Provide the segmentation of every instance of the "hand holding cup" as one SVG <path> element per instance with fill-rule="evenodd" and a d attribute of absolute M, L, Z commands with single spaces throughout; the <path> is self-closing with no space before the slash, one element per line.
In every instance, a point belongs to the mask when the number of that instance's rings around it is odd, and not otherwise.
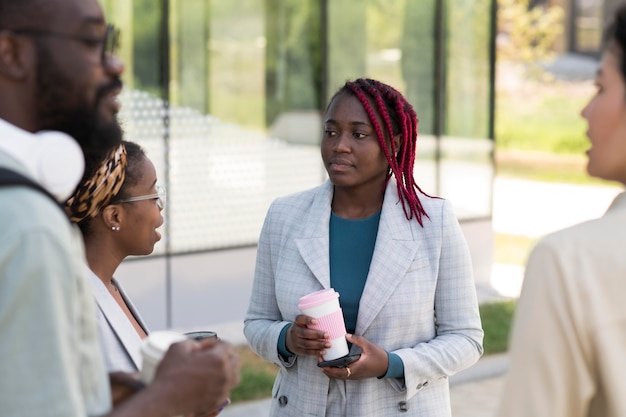
<path fill-rule="evenodd" d="M 302 314 L 297 316 L 294 323 L 290 327 L 287 332 L 286 339 L 286 346 L 289 351 L 295 354 L 302 355 L 319 356 L 325 354 L 325 349 L 330 347 L 331 345 L 328 339 L 329 335 L 323 330 L 310 329 L 308 326 L 313 326 L 318 322 L 312 317 Z"/>
<path fill-rule="evenodd" d="M 218 409 L 227 402 L 231 391 L 240 382 L 239 367 L 239 360 L 230 344 L 226 342 L 213 339 L 192 340 L 182 335 L 182 341 L 173 343 L 169 348 L 158 365 L 151 386 L 171 401 L 170 405 L 173 415 L 191 413 L 197 413 L 201 415 Z"/>
<path fill-rule="evenodd" d="M 354 380 L 378 377 L 384 376 L 387 372 L 389 364 L 387 352 L 384 349 L 362 336 L 348 334 L 346 337 L 349 342 L 353 344 L 353 350 L 356 346 L 360 352 L 360 358 L 346 367 L 350 369 L 349 374 L 345 368 L 325 367 L 321 369 L 329 378 L 346 380 L 347 379 Z"/>
<path fill-rule="evenodd" d="M 307 316 L 314 318 L 316 320 L 308 320 L 306 327 L 311 330 L 322 331 L 329 340 L 330 347 L 327 344 L 323 353 L 319 352 L 325 360 L 330 360 L 339 358 L 348 354 L 349 352 L 345 337 L 346 331 L 343 315 L 339 302 L 339 295 L 333 288 L 319 290 L 301 297 L 298 304 L 298 308 Z"/>

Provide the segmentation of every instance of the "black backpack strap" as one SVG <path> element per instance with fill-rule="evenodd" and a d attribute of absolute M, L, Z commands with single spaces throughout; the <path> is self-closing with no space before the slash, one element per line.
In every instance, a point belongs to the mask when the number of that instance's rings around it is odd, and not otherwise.
<path fill-rule="evenodd" d="M 62 208 L 60 204 L 53 195 L 40 185 L 28 178 L 16 172 L 6 168 L 0 166 L 0 187 L 5 186 L 26 186 L 36 190 L 42 193 L 47 196 L 54 201 L 56 205 Z"/>

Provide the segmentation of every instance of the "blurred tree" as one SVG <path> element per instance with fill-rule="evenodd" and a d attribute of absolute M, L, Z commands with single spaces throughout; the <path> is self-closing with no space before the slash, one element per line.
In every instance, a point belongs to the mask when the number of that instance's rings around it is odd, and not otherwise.
<path fill-rule="evenodd" d="M 551 57 L 554 53 L 554 44 L 563 31 L 563 25 L 562 21 L 564 14 L 562 7 L 555 5 L 531 5 L 529 0 L 498 0 L 498 58 L 517 61 L 523 64 L 526 68 L 528 75 L 534 78 L 540 78 L 545 77 L 545 73 L 541 67 L 541 62 Z"/>

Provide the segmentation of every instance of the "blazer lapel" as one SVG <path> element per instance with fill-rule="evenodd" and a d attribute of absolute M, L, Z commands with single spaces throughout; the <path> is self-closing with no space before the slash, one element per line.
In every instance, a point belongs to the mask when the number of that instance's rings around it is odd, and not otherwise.
<path fill-rule="evenodd" d="M 299 252 L 301 257 L 315 277 L 319 281 L 323 288 L 330 288 L 329 243 L 329 223 L 331 206 L 333 191 L 333 187 L 331 181 L 326 181 L 319 189 L 315 196 L 307 216 L 302 220 L 306 222 L 301 238 L 295 239 L 295 243 Z"/>
<path fill-rule="evenodd" d="M 123 287 L 121 283 L 114 278 L 112 278 L 112 281 L 117 288 L 118 288 L 121 295 L 127 306 L 137 322 L 146 334 L 150 334 L 147 324 L 144 322 L 142 317 L 134 305 L 131 299 L 127 296 Z"/>
<path fill-rule="evenodd" d="M 102 312 L 110 327 L 116 335 L 137 368 L 141 370 L 142 360 L 140 351 L 141 339 L 120 307 L 108 291 L 102 281 L 90 270 L 94 295 L 96 299 L 98 307 Z M 144 322 L 138 320 L 141 326 L 146 330 Z M 128 298 L 122 292 L 122 296 L 126 299 Z"/>
<path fill-rule="evenodd" d="M 413 261 L 420 246 L 420 241 L 413 238 L 410 225 L 408 224 L 398 195 L 395 181 L 390 180 L 386 189 L 376 243 L 367 279 L 360 302 L 356 330 L 356 334 L 363 334 L 386 303 L 400 281 L 405 276 L 406 272 Z"/>

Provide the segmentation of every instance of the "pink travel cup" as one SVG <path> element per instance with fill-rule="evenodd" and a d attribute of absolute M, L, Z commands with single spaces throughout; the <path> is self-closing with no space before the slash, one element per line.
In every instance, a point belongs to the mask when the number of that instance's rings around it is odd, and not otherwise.
<path fill-rule="evenodd" d="M 309 328 L 321 330 L 330 334 L 330 339 L 331 347 L 327 349 L 323 359 L 326 361 L 336 359 L 344 356 L 349 353 L 347 342 L 345 338 L 346 332 L 343 314 L 338 301 L 339 295 L 334 289 L 330 288 L 317 291 L 304 296 L 300 298 L 298 306 L 302 313 L 317 319 L 317 324 L 308 326 Z"/>

